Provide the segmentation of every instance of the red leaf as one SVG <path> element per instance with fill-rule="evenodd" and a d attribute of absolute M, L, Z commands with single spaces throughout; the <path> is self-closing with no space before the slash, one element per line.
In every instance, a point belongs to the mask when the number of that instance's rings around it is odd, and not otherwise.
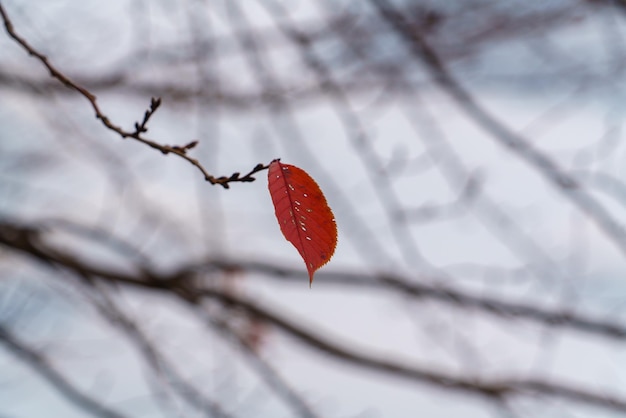
<path fill-rule="evenodd" d="M 278 159 L 270 163 L 268 175 L 268 187 L 275 209 L 275 213 L 281 230 L 286 239 L 294 245 L 304 260 L 308 271 L 311 285 L 315 271 L 328 262 L 335 250 L 337 241 L 337 230 L 334 216 L 321 190 L 315 181 L 303 170 L 295 166 L 281 163 Z"/>

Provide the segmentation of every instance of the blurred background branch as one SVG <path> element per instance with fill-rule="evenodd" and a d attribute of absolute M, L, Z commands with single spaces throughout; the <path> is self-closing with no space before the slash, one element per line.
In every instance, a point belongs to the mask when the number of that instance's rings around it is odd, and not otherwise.
<path fill-rule="evenodd" d="M 626 340 L 625 230 L 626 198 L 623 116 L 626 57 L 624 1 L 557 0 L 539 3 L 516 1 L 301 0 L 147 2 L 142 0 L 46 3 L 2 0 L 0 11 L 7 32 L 0 39 L 0 212 L 0 416 L 211 417 L 440 417 L 457 416 L 610 417 L 626 415 L 624 344 Z M 206 185 L 253 181 L 277 157 L 306 169 L 320 183 L 337 218 L 340 239 L 335 258 L 317 274 L 311 291 L 296 251 L 281 239 L 264 181 L 226 191 Z M 153 149 L 184 159 L 198 169 L 192 173 Z M 130 142 L 110 141 L 111 131 Z M 173 139 L 174 146 L 145 136 Z"/>

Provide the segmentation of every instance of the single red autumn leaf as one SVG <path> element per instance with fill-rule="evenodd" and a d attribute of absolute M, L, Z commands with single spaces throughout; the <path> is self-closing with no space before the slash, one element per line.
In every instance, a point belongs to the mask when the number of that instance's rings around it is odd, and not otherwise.
<path fill-rule="evenodd" d="M 319 186 L 306 172 L 295 166 L 281 163 L 278 159 L 269 164 L 268 181 L 268 187 L 275 209 L 275 213 L 281 230 L 286 239 L 293 244 L 302 257 L 306 265 L 311 285 L 315 271 L 328 262 L 334 253 L 337 241 L 337 229 L 334 216 Z"/>

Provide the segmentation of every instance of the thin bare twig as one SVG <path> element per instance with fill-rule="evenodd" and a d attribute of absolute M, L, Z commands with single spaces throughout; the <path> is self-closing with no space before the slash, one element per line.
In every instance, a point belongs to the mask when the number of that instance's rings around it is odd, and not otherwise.
<path fill-rule="evenodd" d="M 183 146 L 176 146 L 164 145 L 141 135 L 147 131 L 147 122 L 162 103 L 160 98 L 152 98 L 150 108 L 146 111 L 142 123 L 135 123 L 135 131 L 125 130 L 111 121 L 102 111 L 98 105 L 96 96 L 86 88 L 80 85 L 67 76 L 54 66 L 47 57 L 36 49 L 23 37 L 17 33 L 12 22 L 2 4 L 0 2 L 0 16 L 3 20 L 5 29 L 9 36 L 19 44 L 30 55 L 36 58 L 46 67 L 52 77 L 56 79 L 70 89 L 77 92 L 88 100 L 97 118 L 105 127 L 119 135 L 122 139 L 131 138 L 161 152 L 165 155 L 174 154 L 186 160 L 199 170 L 207 181 L 213 185 L 219 184 L 228 190 L 230 182 L 251 182 L 256 179 L 252 176 L 258 172 L 267 169 L 269 165 L 258 164 L 243 177 L 238 172 L 228 176 L 216 177 L 209 173 L 198 160 L 187 155 L 187 151 L 196 145 L 198 141 L 193 141 Z"/>

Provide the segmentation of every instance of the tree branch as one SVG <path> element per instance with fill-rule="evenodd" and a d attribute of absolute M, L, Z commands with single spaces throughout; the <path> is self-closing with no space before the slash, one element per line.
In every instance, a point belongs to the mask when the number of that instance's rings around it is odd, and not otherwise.
<path fill-rule="evenodd" d="M 194 285 L 189 272 L 180 272 L 169 276 L 162 276 L 146 271 L 133 275 L 118 272 L 83 261 L 78 257 L 58 249 L 41 241 L 36 231 L 3 224 L 0 228 L 0 244 L 23 252 L 42 261 L 48 266 L 68 270 L 87 280 L 101 279 L 109 282 L 134 286 L 166 293 L 195 306 L 203 299 L 215 300 L 229 307 L 238 309 L 258 320 L 264 321 L 291 336 L 303 344 L 333 358 L 361 368 L 452 391 L 477 395 L 499 401 L 522 395 L 540 393 L 545 396 L 561 398 L 618 411 L 626 412 L 626 399 L 614 396 L 607 396 L 586 388 L 580 388 L 560 383 L 534 379 L 489 379 L 467 378 L 439 372 L 405 362 L 389 360 L 384 356 L 361 349 L 355 349 L 350 345 L 336 343 L 336 338 L 331 339 L 309 329 L 293 320 L 245 299 L 214 288 L 202 288 Z"/>
<path fill-rule="evenodd" d="M 315 333 L 305 327 L 256 304 L 215 289 L 202 289 L 202 296 L 217 300 L 229 306 L 241 309 L 258 319 L 264 320 L 308 346 L 332 357 L 352 365 L 436 387 L 482 396 L 492 400 L 502 401 L 504 399 L 530 393 L 539 393 L 543 395 L 567 399 L 600 407 L 626 412 L 626 399 L 600 394 L 589 390 L 541 380 L 529 379 L 480 379 L 464 378 L 430 370 L 426 368 L 390 360 L 382 355 L 376 355 L 363 350 L 352 349 L 356 344 L 336 344 L 337 338 L 322 337 L 321 333 Z"/>
<path fill-rule="evenodd" d="M 135 131 L 125 130 L 111 121 L 102 111 L 98 105 L 96 96 L 87 89 L 75 82 L 55 67 L 45 55 L 39 52 L 24 38 L 16 32 L 13 24 L 1 3 L 0 4 L 0 16 L 3 20 L 5 29 L 9 36 L 19 44 L 27 53 L 40 61 L 54 78 L 70 89 L 80 94 L 88 100 L 97 118 L 105 127 L 119 135 L 122 139 L 131 138 L 161 152 L 165 155 L 173 154 L 189 162 L 201 172 L 206 181 L 214 185 L 218 184 L 228 190 L 230 182 L 251 182 L 256 179 L 252 176 L 258 172 L 267 169 L 269 165 L 258 164 L 244 176 L 240 176 L 240 172 L 227 176 L 215 177 L 206 170 L 198 160 L 187 155 L 187 151 L 196 145 L 198 141 L 193 141 L 183 146 L 176 146 L 164 145 L 144 137 L 143 133 L 147 132 L 147 122 L 161 104 L 161 98 L 152 98 L 150 108 L 146 111 L 142 123 L 135 123 Z"/>
<path fill-rule="evenodd" d="M 376 274 L 323 271 L 316 273 L 316 285 L 343 286 L 392 291 L 406 297 L 429 300 L 468 309 L 473 309 L 494 315 L 538 322 L 546 326 L 562 328 L 596 335 L 621 341 L 626 341 L 626 325 L 605 320 L 594 319 L 565 310 L 550 310 L 526 304 L 510 302 L 482 296 L 478 296 L 442 285 L 431 285 L 418 282 L 409 278 L 391 274 Z M 300 270 L 270 263 L 239 260 L 209 260 L 195 267 L 201 269 L 228 271 L 243 271 L 253 273 L 261 273 L 271 280 L 295 283 L 301 283 L 306 274 Z"/>
<path fill-rule="evenodd" d="M 548 326 L 574 330 L 626 342 L 626 326 L 606 320 L 594 319 L 564 310 L 550 310 L 526 304 L 510 302 L 482 296 L 475 295 L 442 285 L 431 285 L 418 282 L 410 278 L 392 274 L 376 274 L 322 271 L 316 274 L 316 283 L 320 285 L 359 287 L 391 291 L 413 299 L 424 299 L 468 309 L 475 309 L 489 314 L 538 322 Z M 138 276 L 120 273 L 96 265 L 86 264 L 74 255 L 63 252 L 41 241 L 41 229 L 22 226 L 0 220 L 0 245 L 18 251 L 52 265 L 57 265 L 81 275 L 95 276 L 111 281 L 131 285 L 175 290 L 177 286 L 184 286 L 191 295 L 198 290 L 187 280 L 196 272 L 209 272 L 213 271 L 228 272 L 238 271 L 263 274 L 271 280 L 299 283 L 306 275 L 303 271 L 273 263 L 241 260 L 210 259 L 200 263 L 193 263 L 181 266 L 168 275 L 161 275 L 148 269 L 149 263 L 142 263 L 138 270 L 144 272 L 142 276 Z"/>

